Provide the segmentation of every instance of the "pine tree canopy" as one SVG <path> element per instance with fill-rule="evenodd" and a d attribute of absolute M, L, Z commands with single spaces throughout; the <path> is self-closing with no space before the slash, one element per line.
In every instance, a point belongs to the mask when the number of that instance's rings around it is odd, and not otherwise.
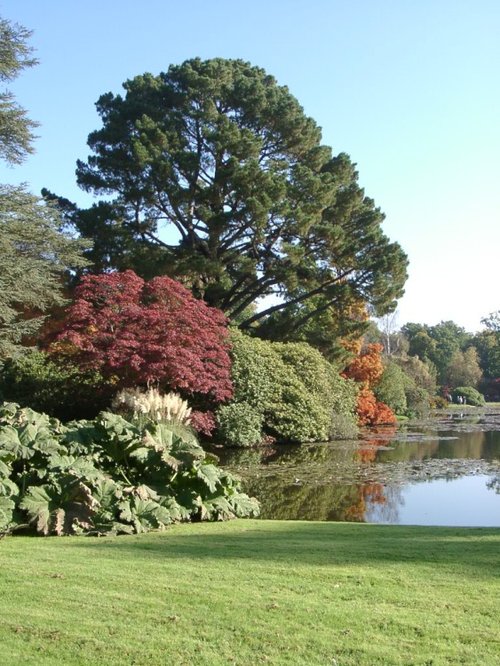
<path fill-rule="evenodd" d="M 330 148 L 321 144 L 321 131 L 287 89 L 261 69 L 243 61 L 219 59 L 205 61 L 195 58 L 156 76 L 146 73 L 124 83 L 125 95 L 103 94 L 96 104 L 103 126 L 90 134 L 88 141 L 92 154 L 77 166 L 78 183 L 83 189 L 106 198 L 84 212 L 62 199 L 68 218 L 84 236 L 94 239 L 94 248 L 89 255 L 96 271 L 131 268 L 146 278 L 167 273 L 189 284 L 195 294 L 221 309 L 244 329 L 258 329 L 272 314 L 275 319 L 293 311 L 297 328 L 328 310 L 339 313 L 358 301 L 369 303 L 379 315 L 391 310 L 402 293 L 406 277 L 407 258 L 400 246 L 386 237 L 381 228 L 384 216 L 359 185 L 355 166 L 346 154 L 333 155 Z M 264 307 L 254 308 L 257 301 L 267 296 Z"/>

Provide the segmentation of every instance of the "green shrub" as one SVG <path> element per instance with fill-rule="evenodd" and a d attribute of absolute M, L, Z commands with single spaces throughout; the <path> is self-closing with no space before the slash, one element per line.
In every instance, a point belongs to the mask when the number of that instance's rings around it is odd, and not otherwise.
<path fill-rule="evenodd" d="M 328 430 L 330 419 L 323 406 L 313 394 L 309 393 L 291 367 L 284 365 L 276 378 L 281 384 L 281 390 L 279 398 L 275 403 L 265 406 L 264 413 L 264 421 L 267 432 L 278 441 L 296 443 L 316 441 L 325 441 L 328 437 Z"/>
<path fill-rule="evenodd" d="M 346 413 L 334 413 L 332 416 L 329 435 L 329 440 L 345 440 L 356 439 L 359 433 L 359 429 L 357 423 L 357 419 L 354 414 Z"/>
<path fill-rule="evenodd" d="M 426 390 L 417 386 L 411 381 L 405 388 L 405 392 L 407 404 L 406 416 L 413 417 L 424 417 L 429 413 L 430 407 L 430 396 Z"/>
<path fill-rule="evenodd" d="M 219 407 L 216 413 L 218 428 L 218 434 L 222 442 L 228 446 L 234 446 L 249 447 L 260 443 L 262 439 L 262 430 L 263 416 L 250 405 L 246 402 L 234 402 Z"/>
<path fill-rule="evenodd" d="M 292 368 L 305 387 L 308 392 L 316 398 L 325 412 L 328 427 L 331 422 L 332 414 L 354 414 L 356 410 L 357 396 L 357 390 L 355 382 L 341 377 L 339 369 L 325 359 L 319 351 L 304 343 L 281 343 L 275 345 L 276 350 L 286 365 Z"/>
<path fill-rule="evenodd" d="M 412 417 L 422 417 L 428 414 L 431 402 L 431 393 L 435 387 L 425 365 L 415 358 L 408 358 L 404 360 L 399 359 L 394 362 L 391 358 L 386 364 L 380 381 L 374 389 L 376 398 L 386 404 L 398 415 Z"/>
<path fill-rule="evenodd" d="M 435 409 L 445 409 L 449 407 L 449 401 L 445 398 L 441 396 L 433 396 L 431 399 L 431 406 Z"/>
<path fill-rule="evenodd" d="M 482 406 L 486 403 L 483 395 L 473 387 L 458 387 L 453 390 L 452 395 L 454 402 L 458 402 L 459 397 L 465 398 L 467 404 L 474 406 Z"/>
<path fill-rule="evenodd" d="M 275 402 L 279 399 L 280 390 L 273 375 L 274 368 L 281 363 L 274 350 L 274 346 L 272 343 L 245 335 L 237 330 L 233 330 L 231 334 L 232 350 L 232 376 L 234 392 L 233 401 L 238 402 L 245 402 L 261 410 L 261 405 L 265 405 Z"/>
<path fill-rule="evenodd" d="M 247 336 L 236 330 L 232 334 L 232 376 L 234 387 L 234 399 L 230 405 L 244 403 L 260 416 L 262 425 L 259 440 L 271 436 L 281 442 L 323 441 L 328 439 L 332 430 L 332 420 L 337 414 L 354 415 L 357 391 L 354 383 L 341 377 L 338 370 L 317 351 L 305 343 L 274 343 Z M 230 438 L 227 430 L 222 437 L 226 443 L 237 447 L 245 438 L 232 427 Z"/>
<path fill-rule="evenodd" d="M 12 403 L 5 403 L 0 409 L 0 533 L 28 527 L 37 534 L 129 534 L 164 528 L 171 523 L 179 521 L 216 520 L 255 515 L 259 512 L 256 500 L 241 493 L 238 482 L 232 475 L 217 467 L 205 453 L 188 427 L 180 423 L 134 422 L 109 412 L 103 412 L 91 421 L 75 421 L 64 426 L 57 420 Z"/>
<path fill-rule="evenodd" d="M 407 400 L 405 392 L 405 388 L 408 384 L 409 379 L 401 368 L 389 360 L 385 365 L 383 374 L 379 382 L 375 387 L 373 391 L 377 399 L 387 405 L 397 414 L 402 415 L 406 414 L 407 406 Z"/>
<path fill-rule="evenodd" d="M 111 383 L 106 381 L 96 372 L 82 372 L 74 366 L 68 365 L 63 366 L 55 362 L 42 352 L 33 350 L 25 355 L 6 361 L 0 373 L 0 400 L 15 402 L 38 411 L 47 413 L 63 421 L 85 418 L 92 418 L 108 406 L 115 389 Z"/>

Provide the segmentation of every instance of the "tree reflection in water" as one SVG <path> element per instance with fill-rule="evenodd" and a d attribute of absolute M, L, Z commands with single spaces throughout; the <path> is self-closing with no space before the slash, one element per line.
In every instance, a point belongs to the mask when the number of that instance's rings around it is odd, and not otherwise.
<path fill-rule="evenodd" d="M 364 522 L 367 505 L 379 504 L 384 506 L 384 514 L 393 514 L 398 511 L 391 492 L 389 497 L 383 483 L 369 480 L 362 482 L 359 478 L 359 466 L 366 467 L 375 460 L 379 449 L 388 446 L 396 431 L 394 426 L 370 431 L 370 438 L 360 447 L 358 442 L 315 444 L 305 444 L 301 446 L 279 446 L 254 449 L 240 449 L 222 452 L 222 462 L 242 476 L 245 490 L 260 500 L 262 518 L 306 520 L 349 521 Z"/>
<path fill-rule="evenodd" d="M 370 482 L 360 486 L 360 496 L 357 504 L 350 507 L 347 511 L 348 521 L 365 522 L 367 507 L 375 505 L 379 505 L 378 514 L 384 522 L 390 522 L 398 518 L 398 506 L 402 499 L 401 494 L 396 486 L 386 487 L 382 482 Z M 397 425 L 382 427 L 372 429 L 361 447 L 355 453 L 355 457 L 360 463 L 365 465 L 375 462 L 381 449 L 389 447 L 397 432 Z"/>
<path fill-rule="evenodd" d="M 436 422 L 429 421 L 403 426 L 380 427 L 365 430 L 361 440 L 297 445 L 277 445 L 252 449 L 217 450 L 221 463 L 242 477 L 245 490 L 260 499 L 262 518 L 308 520 L 398 522 L 398 509 L 404 506 L 404 495 L 409 484 L 443 478 L 448 479 L 470 474 L 491 475 L 490 489 L 500 491 L 500 411 L 487 410 L 482 421 L 467 423 L 443 416 Z"/>

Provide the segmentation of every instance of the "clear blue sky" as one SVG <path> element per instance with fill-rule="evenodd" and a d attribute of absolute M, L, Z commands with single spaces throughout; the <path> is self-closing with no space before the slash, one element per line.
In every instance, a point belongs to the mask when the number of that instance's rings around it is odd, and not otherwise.
<path fill-rule="evenodd" d="M 35 194 L 44 186 L 85 206 L 90 198 L 76 187 L 74 173 L 76 159 L 87 157 L 86 136 L 100 124 L 93 104 L 104 91 L 120 92 L 122 82 L 146 71 L 157 73 L 194 56 L 242 58 L 262 67 L 288 87 L 323 130 L 323 141 L 337 152 L 346 151 L 358 165 L 360 183 L 386 214 L 385 232 L 404 247 L 410 258 L 410 277 L 399 310 L 399 325 L 409 321 L 433 324 L 450 318 L 472 332 L 480 327 L 480 318 L 500 308 L 500 1 L 490 0 L 254 0 L 248 3 L 236 0 L 192 0 L 185 4 L 169 0 L 87 0 L 75 3 L 67 0 L 0 0 L 0 15 L 35 31 L 31 40 L 41 64 L 21 75 L 11 87 L 32 118 L 40 122 L 35 155 L 15 169 L 0 168 L 0 182 L 27 182 Z"/>

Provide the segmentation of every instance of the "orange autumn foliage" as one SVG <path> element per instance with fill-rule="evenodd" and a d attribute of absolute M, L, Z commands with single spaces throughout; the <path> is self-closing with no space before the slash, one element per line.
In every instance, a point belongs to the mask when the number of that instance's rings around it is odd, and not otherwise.
<path fill-rule="evenodd" d="M 362 339 L 351 339 L 343 338 L 341 342 L 342 348 L 351 355 L 357 356 L 360 354 L 362 347 Z"/>
<path fill-rule="evenodd" d="M 366 309 L 366 305 L 362 300 L 352 302 L 345 313 L 345 316 L 352 321 L 361 322 L 366 322 L 370 318 Z M 341 346 L 350 354 L 357 356 L 360 354 L 363 343 L 363 337 L 359 337 L 355 338 L 351 336 L 341 338 Z"/>
<path fill-rule="evenodd" d="M 381 354 L 383 347 L 379 344 L 369 344 L 347 367 L 344 373 L 347 377 L 353 379 L 357 382 L 367 384 L 368 388 L 373 387 L 380 379 L 384 370 L 382 362 Z"/>
<path fill-rule="evenodd" d="M 394 424 L 396 420 L 395 414 L 386 404 L 378 401 L 373 393 L 369 388 L 363 387 L 358 394 L 357 407 L 358 420 L 360 425 L 375 425 Z"/>
<path fill-rule="evenodd" d="M 377 401 L 377 410 L 375 420 L 371 425 L 384 425 L 395 424 L 397 421 L 396 415 L 390 407 L 383 402 Z"/>
<path fill-rule="evenodd" d="M 357 402 L 357 410 L 359 425 L 372 425 L 392 424 L 396 422 L 395 414 L 386 404 L 378 401 L 371 389 L 380 379 L 384 370 L 381 354 L 383 347 L 379 344 L 369 344 L 347 367 L 343 374 L 361 384 Z"/>

